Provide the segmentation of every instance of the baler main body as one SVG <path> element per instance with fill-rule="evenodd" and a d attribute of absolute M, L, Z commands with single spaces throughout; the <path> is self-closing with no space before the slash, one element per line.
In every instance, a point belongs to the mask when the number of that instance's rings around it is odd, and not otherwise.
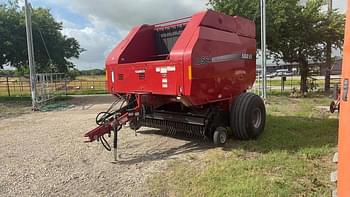
<path fill-rule="evenodd" d="M 96 122 L 99 126 L 84 135 L 89 141 L 100 140 L 107 150 L 112 150 L 103 136 L 114 131 L 114 147 L 116 151 L 117 132 L 127 123 L 135 131 L 143 126 L 161 129 L 171 133 L 180 131 L 213 140 L 214 144 L 223 145 L 226 141 L 228 135 L 232 134 L 241 140 L 255 139 L 264 129 L 266 115 L 264 103 L 260 97 L 246 91 L 254 84 L 256 73 L 256 51 L 255 28 L 254 22 L 238 16 L 232 17 L 212 11 L 206 11 L 195 14 L 191 17 L 184 18 L 152 25 L 143 25 L 133 28 L 130 32 L 109 55 L 106 62 L 106 75 L 108 83 L 108 91 L 116 96 L 117 100 L 106 112 L 101 112 L 96 118 Z M 121 101 L 120 109 L 113 109 Z"/>
<path fill-rule="evenodd" d="M 233 17 L 210 11 L 196 13 L 192 17 L 151 25 L 143 25 L 133 28 L 123 41 L 111 52 L 106 61 L 106 72 L 109 92 L 113 94 L 122 94 L 142 92 L 152 95 L 162 95 L 161 99 L 157 98 L 157 106 L 172 101 L 177 97 L 185 106 L 197 106 L 224 100 L 230 100 L 252 86 L 255 80 L 256 72 L 255 56 L 256 52 L 255 25 L 252 21 L 239 17 Z"/>

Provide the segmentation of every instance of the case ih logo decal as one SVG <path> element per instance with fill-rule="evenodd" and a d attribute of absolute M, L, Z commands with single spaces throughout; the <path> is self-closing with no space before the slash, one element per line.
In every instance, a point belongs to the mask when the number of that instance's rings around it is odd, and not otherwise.
<path fill-rule="evenodd" d="M 214 63 L 230 61 L 237 60 L 254 60 L 256 59 L 255 54 L 240 53 L 238 54 L 229 54 L 220 56 L 210 57 L 202 57 L 196 61 L 195 65 L 199 65 L 203 64 Z"/>
<path fill-rule="evenodd" d="M 175 65 L 168 65 L 170 66 L 166 66 L 156 67 L 156 72 L 161 73 L 162 77 L 162 88 L 168 88 L 168 83 L 167 74 L 168 72 L 172 72 L 176 71 L 176 69 Z"/>
<path fill-rule="evenodd" d="M 172 72 L 176 70 L 176 69 L 175 65 L 169 65 L 171 66 L 166 66 L 156 67 L 156 72 L 159 72 L 163 74 L 163 73 Z"/>
<path fill-rule="evenodd" d="M 145 73 L 145 70 L 143 69 L 139 69 L 141 70 L 135 70 L 135 73 L 138 74 Z"/>

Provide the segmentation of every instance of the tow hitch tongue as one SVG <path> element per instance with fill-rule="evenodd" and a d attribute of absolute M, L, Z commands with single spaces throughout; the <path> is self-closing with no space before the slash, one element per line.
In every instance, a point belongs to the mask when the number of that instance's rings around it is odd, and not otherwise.
<path fill-rule="evenodd" d="M 117 152 L 118 136 L 118 132 L 122 127 L 124 125 L 128 122 L 137 117 L 139 117 L 140 113 L 141 105 L 141 95 L 136 95 L 136 97 L 131 97 L 125 98 L 119 95 L 118 98 L 109 108 L 106 112 L 100 112 L 96 118 L 96 122 L 99 126 L 83 135 L 89 139 L 84 142 L 100 141 L 101 143 L 107 151 L 113 150 L 107 141 L 104 137 L 106 133 L 110 138 L 112 130 L 113 132 L 113 144 L 114 158 L 117 162 L 118 157 Z"/>

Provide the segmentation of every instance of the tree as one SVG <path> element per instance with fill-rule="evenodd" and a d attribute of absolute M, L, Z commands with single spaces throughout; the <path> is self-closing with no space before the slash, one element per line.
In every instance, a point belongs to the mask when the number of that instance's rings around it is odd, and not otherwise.
<path fill-rule="evenodd" d="M 325 42 L 324 47 L 325 45 L 325 52 L 324 50 L 325 56 L 326 67 L 325 80 L 325 84 L 324 88 L 327 93 L 330 89 L 330 84 L 331 66 L 334 62 L 331 55 L 332 53 L 332 48 L 338 49 L 342 49 L 343 43 L 345 24 L 345 15 L 338 12 L 340 11 L 336 10 L 329 10 L 324 31 L 325 33 L 323 34 Z"/>
<path fill-rule="evenodd" d="M 35 8 L 33 11 L 32 19 L 33 41 L 36 66 L 36 70 L 39 72 L 67 72 L 69 68 L 73 68 L 74 64 L 69 60 L 72 58 L 78 58 L 80 54 L 83 50 L 76 39 L 68 37 L 62 34 L 62 23 L 56 21 L 48 9 L 40 8 Z M 19 8 L 17 1 L 11 1 L 7 4 L 0 5 L 0 69 L 4 65 L 15 67 L 20 70 L 22 67 L 26 67 L 28 63 L 24 11 Z"/>
<path fill-rule="evenodd" d="M 287 0 L 283 1 L 277 0 L 269 0 L 266 5 L 267 25 L 267 48 L 271 56 L 277 61 L 282 60 L 291 63 L 298 63 L 300 66 L 301 81 L 300 86 L 300 90 L 303 94 L 308 91 L 307 82 L 307 78 L 309 74 L 309 60 L 313 60 L 319 62 L 324 61 L 325 46 L 326 40 L 325 36 L 326 29 L 330 28 L 327 15 L 320 10 L 324 1 L 310 0 L 304 5 L 300 4 L 298 0 Z M 253 20 L 257 23 L 258 31 L 260 26 L 260 16 L 255 13 L 259 11 L 259 0 L 246 1 L 234 0 L 208 0 L 214 9 L 230 15 L 242 15 Z M 339 47 L 342 43 L 342 34 L 337 30 L 332 37 L 334 47 Z M 335 17 L 337 21 L 344 21 L 344 18 L 339 15 Z"/>

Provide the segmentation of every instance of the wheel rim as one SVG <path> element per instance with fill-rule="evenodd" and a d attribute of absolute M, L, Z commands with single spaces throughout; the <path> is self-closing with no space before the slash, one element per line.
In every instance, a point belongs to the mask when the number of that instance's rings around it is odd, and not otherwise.
<path fill-rule="evenodd" d="M 259 128 L 261 124 L 262 120 L 262 113 L 260 109 L 261 108 L 258 108 L 254 109 L 252 116 L 252 123 L 254 127 L 255 128 Z"/>
<path fill-rule="evenodd" d="M 221 144 L 224 144 L 226 141 L 226 136 L 223 132 L 220 136 L 219 134 L 219 139 Z"/>

